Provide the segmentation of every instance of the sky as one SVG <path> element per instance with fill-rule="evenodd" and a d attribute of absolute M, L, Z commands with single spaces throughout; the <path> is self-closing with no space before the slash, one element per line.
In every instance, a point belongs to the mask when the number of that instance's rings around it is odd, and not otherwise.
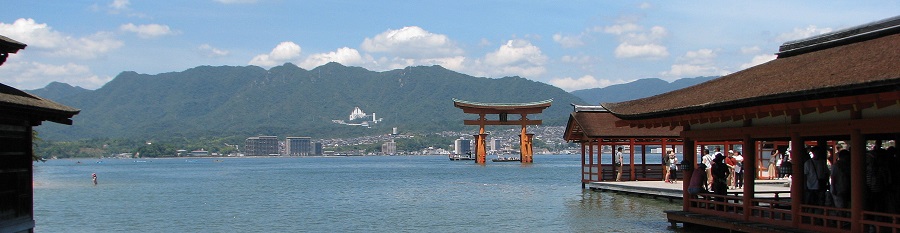
<path fill-rule="evenodd" d="M 660 78 L 667 81 L 693 77 L 725 75 L 772 60 L 782 43 L 896 16 L 900 13 L 900 1 L 532 1 L 340 1 L 237 0 L 140 1 L 136 0 L 73 1 L 22 1 L 0 0 L 6 8 L 0 9 L 0 34 L 29 45 L 11 56 L 0 68 L 0 83 L 24 90 L 39 89 L 52 82 L 61 82 L 93 90 L 101 87 L 124 71 L 152 74 L 176 72 L 199 66 L 258 66 L 268 69 L 288 62 L 308 70 L 332 61 L 380 72 L 412 66 L 440 65 L 454 71 L 478 77 L 498 78 L 516 76 L 556 86 L 568 91 L 609 86 L 645 78 Z"/>

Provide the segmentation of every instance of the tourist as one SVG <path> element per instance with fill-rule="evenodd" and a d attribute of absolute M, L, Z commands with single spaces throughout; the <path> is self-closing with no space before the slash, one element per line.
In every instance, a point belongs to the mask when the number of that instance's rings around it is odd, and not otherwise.
<path fill-rule="evenodd" d="M 667 165 L 665 169 L 667 170 L 666 182 L 673 183 L 677 182 L 677 165 L 678 161 L 675 152 L 671 150 L 667 150 L 667 156 L 666 161 Z M 669 179 L 669 175 L 671 175 L 673 179 Z"/>
<path fill-rule="evenodd" d="M 743 187 L 743 176 L 744 170 L 742 153 L 740 151 L 736 151 L 735 154 L 734 158 L 736 161 L 735 174 L 736 184 L 736 188 L 740 189 L 741 188 Z"/>
<path fill-rule="evenodd" d="M 736 188 L 735 170 L 736 166 L 737 163 L 735 158 L 734 157 L 734 151 L 729 149 L 726 159 L 725 158 L 725 163 L 728 168 L 727 186 L 731 189 Z"/>
<path fill-rule="evenodd" d="M 98 184 L 97 175 L 98 174 L 94 173 L 92 175 L 92 181 L 94 185 L 97 185 Z"/>
<path fill-rule="evenodd" d="M 768 169 L 769 174 L 769 179 L 779 179 L 783 177 L 783 174 L 778 174 L 778 172 L 777 168 L 781 165 L 782 159 L 782 157 L 779 150 L 778 149 L 774 149 L 770 157 Z"/>
<path fill-rule="evenodd" d="M 835 207 L 840 208 L 849 208 L 851 188 L 850 187 L 850 152 L 846 150 L 841 150 L 837 152 L 837 160 L 832 168 L 831 185 L 831 193 Z"/>
<path fill-rule="evenodd" d="M 708 149 L 704 149 L 704 154 L 702 157 L 702 162 L 705 166 L 705 170 L 706 174 L 704 181 L 706 181 L 703 185 L 705 190 L 709 190 L 712 180 L 711 170 L 712 166 L 712 161 L 714 157 L 711 155 Z"/>
<path fill-rule="evenodd" d="M 615 157 L 615 165 L 617 170 L 616 181 L 621 181 L 621 178 L 623 170 L 623 160 L 624 162 L 623 153 L 623 147 L 618 147 L 617 150 Z"/>
<path fill-rule="evenodd" d="M 700 163 L 694 171 L 693 171 L 691 179 L 689 183 L 688 191 L 691 196 L 696 195 L 702 192 L 708 192 L 708 190 L 703 187 L 706 183 L 705 175 L 707 168 L 704 163 Z"/>
<path fill-rule="evenodd" d="M 713 166 L 711 170 L 713 178 L 712 186 L 712 190 L 715 194 L 720 195 L 727 195 L 727 178 L 729 170 L 727 166 L 724 161 L 725 157 L 721 153 L 717 154 L 713 162 Z"/>
<path fill-rule="evenodd" d="M 827 153 L 825 148 L 820 146 L 811 147 L 812 158 L 806 161 L 804 165 L 804 174 L 806 177 L 806 198 L 805 204 L 824 206 L 825 204 L 825 194 L 829 187 L 830 172 L 826 166 L 826 159 Z"/>

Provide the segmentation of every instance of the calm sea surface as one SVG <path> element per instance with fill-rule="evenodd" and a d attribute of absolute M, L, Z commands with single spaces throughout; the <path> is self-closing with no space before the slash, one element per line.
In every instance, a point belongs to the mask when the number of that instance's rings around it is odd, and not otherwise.
<path fill-rule="evenodd" d="M 38 232 L 663 232 L 670 231 L 663 210 L 680 209 L 680 203 L 585 190 L 581 188 L 579 179 L 580 155 L 537 155 L 532 165 L 488 162 L 484 167 L 469 161 L 449 161 L 446 156 L 338 157 L 159 159 L 52 160 L 45 163 L 34 163 L 34 213 Z M 91 183 L 91 173 L 97 173 L 99 184 L 95 186 Z"/>

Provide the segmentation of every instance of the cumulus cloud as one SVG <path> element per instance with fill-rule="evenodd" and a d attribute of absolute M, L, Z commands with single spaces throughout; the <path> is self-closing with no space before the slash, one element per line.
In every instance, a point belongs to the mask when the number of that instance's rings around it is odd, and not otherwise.
<path fill-rule="evenodd" d="M 585 44 L 582 40 L 582 36 L 581 35 L 577 36 L 565 36 L 561 34 L 558 33 L 553 35 L 553 40 L 561 45 L 562 47 L 567 48 L 572 48 L 582 46 Z"/>
<path fill-rule="evenodd" d="M 56 65 L 33 62 L 18 62 L 19 59 L 11 59 L 12 61 L 0 66 L 0 82 L 22 89 L 36 89 L 44 87 L 49 83 L 55 81 L 61 82 L 90 89 L 95 89 L 100 87 L 112 79 L 112 77 L 106 76 L 104 77 L 93 74 L 89 67 L 82 65 L 71 63 L 60 65 Z"/>
<path fill-rule="evenodd" d="M 309 55 L 305 60 L 298 65 L 299 66 L 306 69 L 311 69 L 325 64 L 329 62 L 336 62 L 345 65 L 362 65 L 373 59 L 370 56 L 366 57 L 362 56 L 356 49 L 346 47 L 342 47 L 334 51 L 326 53 L 321 53 Z"/>
<path fill-rule="evenodd" d="M 761 48 L 757 46 L 752 46 L 754 47 L 742 47 L 741 49 L 741 53 L 744 54 L 756 54 L 760 52 L 761 50 Z"/>
<path fill-rule="evenodd" d="M 432 33 L 416 26 L 409 26 L 395 30 L 388 30 L 371 38 L 366 37 L 361 45 L 361 50 L 372 53 L 384 53 L 393 57 L 419 59 L 420 58 L 427 58 L 450 57 L 461 55 L 465 52 L 445 35 Z"/>
<path fill-rule="evenodd" d="M 601 29 L 597 29 L 609 34 L 616 35 L 621 43 L 616 48 L 614 53 L 617 58 L 634 58 L 657 59 L 669 56 L 667 48 L 661 44 L 662 39 L 667 37 L 668 33 L 666 29 L 660 26 L 653 26 L 648 30 L 636 24 L 627 22 L 617 24 L 605 27 Z"/>
<path fill-rule="evenodd" d="M 231 53 L 228 51 L 213 47 L 211 45 L 207 44 L 203 44 L 198 47 L 198 48 L 203 55 L 210 57 L 223 57 L 228 55 Z"/>
<path fill-rule="evenodd" d="M 517 75 L 529 77 L 543 74 L 547 70 L 544 66 L 548 59 L 547 56 L 543 55 L 540 49 L 532 44 L 528 41 L 519 39 L 514 39 L 507 42 L 496 50 L 485 55 L 483 63 L 486 66 L 484 72 L 495 75 Z"/>
<path fill-rule="evenodd" d="M 127 24 L 120 25 L 120 31 L 131 32 L 136 33 L 139 37 L 144 38 L 151 38 L 169 35 L 177 34 L 177 32 L 173 31 L 167 25 L 153 24 L 135 25 L 131 23 Z"/>
<path fill-rule="evenodd" d="M 715 51 L 711 49 L 700 49 L 695 51 L 688 51 L 682 56 L 676 59 L 676 63 L 671 66 L 669 71 L 661 72 L 661 75 L 675 77 L 684 77 L 707 76 L 725 75 L 731 73 L 715 65 L 715 59 L 717 55 Z"/>
<path fill-rule="evenodd" d="M 761 64 L 771 61 L 777 58 L 777 55 L 771 54 L 772 55 L 765 54 L 761 55 L 755 55 L 749 63 L 745 63 L 740 66 L 740 69 L 745 69 Z"/>
<path fill-rule="evenodd" d="M 627 42 L 624 42 L 617 46 L 614 53 L 617 58 L 637 58 L 642 57 L 650 59 L 661 58 L 668 56 L 669 54 L 666 47 L 661 45 L 653 44 L 631 44 Z"/>
<path fill-rule="evenodd" d="M 37 51 L 41 54 L 52 56 L 65 57 L 71 57 L 85 59 L 89 59 L 98 57 L 122 46 L 123 42 L 116 39 L 112 33 L 106 32 L 98 32 L 92 35 L 80 38 L 69 36 L 54 30 L 46 24 L 40 24 L 31 19 L 19 18 L 11 24 L 0 23 L 0 34 L 24 43 L 29 46 L 30 51 Z"/>
<path fill-rule="evenodd" d="M 819 28 L 814 25 L 810 25 L 805 28 L 795 28 L 793 31 L 780 34 L 776 39 L 776 40 L 780 42 L 784 42 L 794 40 L 802 39 L 830 32 L 834 30 L 830 28 Z"/>
<path fill-rule="evenodd" d="M 285 41 L 277 45 L 270 53 L 266 54 L 261 54 L 254 57 L 249 63 L 251 65 L 255 65 L 263 67 L 271 67 L 285 63 L 290 62 L 295 59 L 299 57 L 301 53 L 301 47 L 295 43 L 290 41 Z"/>
<path fill-rule="evenodd" d="M 214 0 L 217 2 L 224 4 L 243 4 L 254 3 L 258 2 L 258 0 Z"/>
<path fill-rule="evenodd" d="M 129 9 L 128 6 L 130 4 L 129 0 L 115 0 L 108 4 L 108 6 L 110 9 L 119 10 L 124 10 Z"/>
<path fill-rule="evenodd" d="M 583 77 L 577 78 L 566 77 L 562 78 L 554 78 L 548 82 L 553 85 L 562 89 L 566 91 L 570 91 L 593 88 L 599 88 L 608 86 L 616 84 L 625 83 L 625 81 L 621 80 L 616 81 L 605 79 L 601 79 L 599 80 L 594 77 L 590 75 L 584 75 Z"/>

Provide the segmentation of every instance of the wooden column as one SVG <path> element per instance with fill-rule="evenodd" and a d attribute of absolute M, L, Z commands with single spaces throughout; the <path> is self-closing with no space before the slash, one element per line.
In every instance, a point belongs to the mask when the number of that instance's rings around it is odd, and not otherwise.
<path fill-rule="evenodd" d="M 630 154 L 629 165 L 630 169 L 629 176 L 629 180 L 633 181 L 636 180 L 635 177 L 634 154 L 635 156 L 635 141 L 634 137 L 629 139 L 630 143 Z"/>
<path fill-rule="evenodd" d="M 791 207 L 792 223 L 794 228 L 799 227 L 801 218 L 800 217 L 801 209 L 800 207 L 803 203 L 805 183 L 805 177 L 803 173 L 803 164 L 808 160 L 809 156 L 805 154 L 804 143 L 798 132 L 791 132 L 791 140 L 790 142 L 791 150 L 792 172 L 790 192 L 791 190 Z"/>
<path fill-rule="evenodd" d="M 865 205 L 864 190 L 866 188 L 865 183 L 865 175 L 866 141 L 859 129 L 853 129 L 851 132 L 850 152 L 851 150 L 851 169 L 850 173 L 851 177 L 851 195 L 850 205 L 851 215 L 851 232 L 863 232 L 863 226 L 860 222 L 863 209 Z"/>
<path fill-rule="evenodd" d="M 581 177 L 582 181 L 581 183 L 582 189 L 586 188 L 585 181 L 585 180 L 589 180 L 590 176 L 589 172 L 588 175 L 588 179 L 585 179 L 585 167 L 590 167 L 586 162 L 585 146 L 584 139 L 582 139 L 581 146 L 581 168 Z"/>
<path fill-rule="evenodd" d="M 744 169 L 743 174 L 743 193 L 744 221 L 749 221 L 751 208 L 753 204 L 752 202 L 755 192 L 755 180 L 753 175 L 747 175 L 750 174 L 755 174 L 756 169 L 755 166 L 746 166 L 746 164 L 756 164 L 757 157 L 756 150 L 756 141 L 749 135 L 745 135 L 743 139 L 743 152 L 742 150 L 743 157 L 742 168 Z"/>
<path fill-rule="evenodd" d="M 683 163 L 688 163 L 694 168 L 689 171 L 685 169 L 682 183 L 683 189 L 683 211 L 689 211 L 690 205 L 690 199 L 694 197 L 688 193 L 688 189 L 691 179 L 693 179 L 692 174 L 693 174 L 692 170 L 697 169 L 695 160 L 697 156 L 696 151 L 696 146 L 693 140 L 689 138 L 684 138 L 684 142 L 683 147 L 684 148 L 683 155 L 684 159 Z M 689 127 L 685 127 L 686 130 Z"/>

